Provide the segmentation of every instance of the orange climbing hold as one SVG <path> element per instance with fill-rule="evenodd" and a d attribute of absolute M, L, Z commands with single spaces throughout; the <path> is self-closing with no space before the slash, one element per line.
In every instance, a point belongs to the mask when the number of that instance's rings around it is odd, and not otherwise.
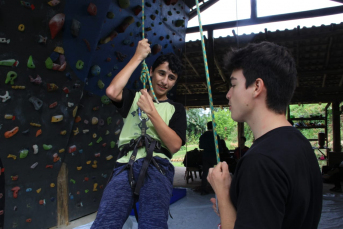
<path fill-rule="evenodd" d="M 16 134 L 19 130 L 19 127 L 16 127 L 11 130 L 6 132 L 5 132 L 4 136 L 6 137 L 4 138 L 9 138 Z"/>
<path fill-rule="evenodd" d="M 40 128 L 38 131 L 37 129 L 36 136 L 37 137 L 42 134 L 42 130 Z"/>

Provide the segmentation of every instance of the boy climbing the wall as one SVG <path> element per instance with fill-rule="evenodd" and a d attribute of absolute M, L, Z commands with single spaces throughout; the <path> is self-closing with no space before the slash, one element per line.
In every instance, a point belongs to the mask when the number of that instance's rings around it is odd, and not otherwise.
<path fill-rule="evenodd" d="M 107 88 L 106 93 L 125 120 L 123 128 L 119 138 L 119 145 L 120 153 L 112 177 L 104 191 L 97 215 L 92 227 L 97 229 L 106 228 L 121 229 L 128 217 L 135 202 L 139 200 L 139 207 L 138 222 L 139 228 L 159 229 L 168 227 L 167 223 L 170 198 L 172 194 L 173 186 L 174 168 L 169 159 L 185 144 L 186 134 L 186 114 L 183 106 L 168 99 L 167 94 L 175 84 L 181 73 L 182 64 L 178 57 L 172 53 L 158 57 L 150 69 L 153 90 L 158 101 L 154 100 L 152 91 L 143 89 L 138 92 L 124 88 L 134 71 L 151 51 L 150 46 L 147 39 L 143 39 L 138 44 L 135 54 L 125 67 L 117 74 Z"/>

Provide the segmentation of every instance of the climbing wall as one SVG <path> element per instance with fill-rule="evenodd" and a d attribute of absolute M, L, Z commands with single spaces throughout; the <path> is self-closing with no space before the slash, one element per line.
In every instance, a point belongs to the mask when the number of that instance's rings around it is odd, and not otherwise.
<path fill-rule="evenodd" d="M 57 225 L 57 179 L 62 163 L 67 164 L 67 174 L 64 178 L 68 184 L 68 207 L 69 221 L 97 211 L 103 190 L 111 173 L 118 152 L 117 143 L 122 126 L 123 120 L 105 95 L 105 90 L 113 78 L 125 65 L 133 55 L 137 44 L 141 37 L 142 24 L 141 0 L 93 0 L 75 0 L 71 1 L 59 0 L 43 1 L 33 0 L 29 2 L 8 0 L 0 0 L 0 157 L 2 164 L 0 179 L 4 180 L 5 185 L 0 187 L 0 228 L 47 228 Z M 173 52 L 181 56 L 187 22 L 186 14 L 189 10 L 182 1 L 172 0 L 151 0 L 145 2 L 145 36 L 151 42 L 152 54 L 145 60 L 149 67 L 160 54 Z M 141 89 L 142 85 L 139 79 L 140 67 L 134 73 L 126 87 L 133 89 Z M 169 98 L 175 97 L 175 91 L 170 91 Z"/>

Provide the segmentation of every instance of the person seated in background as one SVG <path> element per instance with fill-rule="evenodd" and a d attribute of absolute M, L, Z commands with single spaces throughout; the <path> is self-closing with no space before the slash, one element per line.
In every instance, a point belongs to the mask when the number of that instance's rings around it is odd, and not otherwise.
<path fill-rule="evenodd" d="M 222 150 L 220 152 L 220 160 L 222 161 L 226 161 L 226 159 L 230 157 L 229 153 L 229 149 L 227 147 L 224 139 L 220 139 L 219 143 L 221 146 Z"/>
<path fill-rule="evenodd" d="M 335 164 L 332 168 L 332 169 L 322 176 L 324 180 L 328 180 L 334 183 L 334 187 L 330 189 L 331 190 L 329 191 L 342 193 L 341 181 L 343 178 L 343 161 L 339 162 L 341 163 Z"/>
<path fill-rule="evenodd" d="M 236 148 L 234 152 L 235 158 L 237 160 L 244 156 L 244 154 L 248 151 L 249 147 L 245 146 L 246 139 L 243 135 L 241 138 L 241 141 L 239 147 Z"/>

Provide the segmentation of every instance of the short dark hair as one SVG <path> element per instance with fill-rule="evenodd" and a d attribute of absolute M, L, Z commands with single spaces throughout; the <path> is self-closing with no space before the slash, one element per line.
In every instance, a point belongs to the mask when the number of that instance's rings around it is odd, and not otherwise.
<path fill-rule="evenodd" d="M 182 73 L 182 71 L 183 65 L 181 60 L 173 53 L 167 53 L 169 54 L 162 55 L 158 57 L 155 61 L 152 66 L 152 71 L 153 71 L 160 65 L 166 62 L 170 63 L 169 64 L 169 67 L 172 72 L 178 76 L 177 79 L 179 79 Z"/>
<path fill-rule="evenodd" d="M 270 42 L 263 42 L 259 43 L 252 43 L 243 48 L 230 51 L 224 59 L 224 63 L 226 64 L 226 69 L 230 71 L 242 69 L 244 77 L 246 78 L 246 89 L 255 82 L 257 78 L 261 78 L 263 81 L 267 90 L 267 94 L 266 103 L 268 108 L 278 114 L 286 114 L 286 109 L 292 98 L 296 85 L 296 76 L 297 74 L 295 61 L 289 52 L 286 48 Z"/>
<path fill-rule="evenodd" d="M 212 130 L 213 128 L 212 121 L 211 121 L 207 123 L 207 128 L 208 130 Z"/>

